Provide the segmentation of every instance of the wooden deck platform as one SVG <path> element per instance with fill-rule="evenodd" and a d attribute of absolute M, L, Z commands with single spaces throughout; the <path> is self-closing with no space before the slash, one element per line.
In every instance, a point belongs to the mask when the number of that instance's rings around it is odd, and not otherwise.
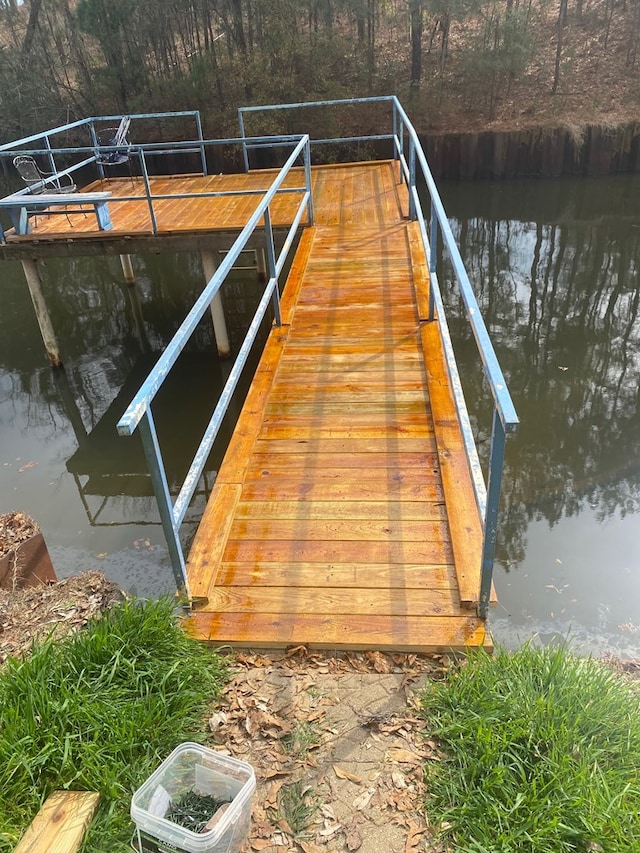
<path fill-rule="evenodd" d="M 40 212 L 30 220 L 31 232 L 22 236 L 8 229 L 5 243 L 0 245 L 0 259 L 73 255 L 132 253 L 148 251 L 186 251 L 200 249 L 213 250 L 212 236 L 218 235 L 228 247 L 254 211 L 262 195 L 251 194 L 210 197 L 175 198 L 176 194 L 228 192 L 267 191 L 276 172 L 266 170 L 247 174 L 183 175 L 150 178 L 150 190 L 153 196 L 170 196 L 153 201 L 157 232 L 153 233 L 150 211 L 142 178 L 132 177 L 108 178 L 96 181 L 82 188 L 75 196 L 80 200 L 83 193 L 109 192 L 108 209 L 113 226 L 112 230 L 100 231 L 91 205 L 87 206 L 86 212 L 57 208 L 55 213 Z M 276 231 L 289 226 L 293 220 L 302 194 L 293 192 L 277 195 L 272 204 L 272 225 Z M 286 177 L 284 187 L 304 187 L 304 171 L 296 168 Z"/>
<path fill-rule="evenodd" d="M 276 647 L 298 644 L 335 649 L 378 649 L 432 652 L 490 643 L 483 622 L 476 617 L 474 604 L 479 588 L 481 532 L 436 322 L 427 320 L 428 272 L 415 223 L 408 222 L 406 188 L 398 182 L 397 163 L 374 163 L 313 169 L 316 225 L 304 231 L 282 298 L 283 327 L 272 330 L 190 553 L 187 569 L 192 595 L 208 601 L 189 616 L 190 627 L 198 638 L 218 644 Z"/>

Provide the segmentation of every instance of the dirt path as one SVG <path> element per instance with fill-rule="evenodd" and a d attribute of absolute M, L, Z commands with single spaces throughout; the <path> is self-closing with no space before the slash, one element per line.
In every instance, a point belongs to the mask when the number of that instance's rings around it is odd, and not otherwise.
<path fill-rule="evenodd" d="M 384 655 L 376 652 L 336 654 L 310 653 L 303 649 L 273 654 L 238 654 L 234 666 L 234 676 L 225 693 L 226 702 L 209 720 L 214 746 L 252 764 L 258 779 L 247 851 L 298 851 L 312 853 L 349 850 L 364 853 L 409 853 L 416 851 L 441 851 L 441 846 L 433 845 L 424 817 L 423 765 L 426 757 L 437 758 L 436 745 L 423 737 L 417 694 L 429 679 L 441 677 L 448 667 L 448 658 L 427 659 L 412 655 Z"/>

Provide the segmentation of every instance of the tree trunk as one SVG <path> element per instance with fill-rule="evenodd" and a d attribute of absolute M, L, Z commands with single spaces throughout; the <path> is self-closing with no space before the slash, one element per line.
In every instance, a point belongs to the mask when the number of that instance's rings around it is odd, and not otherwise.
<path fill-rule="evenodd" d="M 31 0 L 27 27 L 22 47 L 22 51 L 23 57 L 27 57 L 32 49 L 38 22 L 39 15 L 42 4 L 42 0 Z"/>
<path fill-rule="evenodd" d="M 557 45 L 555 63 L 554 78 L 552 88 L 552 94 L 556 94 L 559 82 L 564 30 L 566 24 L 567 12 L 567 0 L 560 0 L 560 6 L 557 29 Z"/>
<path fill-rule="evenodd" d="M 411 28 L 411 88 L 420 88 L 422 67 L 422 44 L 423 22 L 423 12 L 421 0 L 410 0 Z"/>

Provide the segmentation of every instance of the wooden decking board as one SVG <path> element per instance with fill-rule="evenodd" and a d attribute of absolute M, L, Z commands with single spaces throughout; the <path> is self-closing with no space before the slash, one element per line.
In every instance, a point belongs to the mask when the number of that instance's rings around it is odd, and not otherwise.
<path fill-rule="evenodd" d="M 242 500 L 257 500 L 340 501 L 371 501 L 380 500 L 381 492 L 381 482 L 362 480 L 358 483 L 357 497 L 351 483 L 344 481 L 328 480 L 305 482 L 296 477 L 281 478 L 265 478 L 245 483 L 242 492 Z M 387 483 L 387 500 L 395 502 L 400 501 L 423 501 L 430 502 L 444 500 L 444 493 L 440 484 L 402 481 Z"/>
<path fill-rule="evenodd" d="M 364 612 L 373 615 L 385 613 L 393 617 L 405 615 L 410 617 L 431 616 L 441 616 L 459 605 L 457 590 L 449 588 L 439 589 L 425 588 L 411 589 L 409 595 L 405 589 L 368 589 L 364 604 L 361 590 L 352 588 L 308 587 L 296 586 L 294 591 L 290 583 L 281 587 L 265 586 L 257 590 L 252 587 L 228 586 L 217 586 L 209 592 L 209 608 L 218 612 L 241 613 L 249 610 L 256 614 L 276 612 L 285 615 L 295 614 L 301 612 L 311 616 L 332 615 L 361 617 Z"/>
<path fill-rule="evenodd" d="M 288 561 L 281 563 L 267 562 L 235 563 L 223 562 L 218 570 L 217 583 L 219 587 L 257 587 L 265 586 L 322 589 L 326 587 L 333 589 L 388 589 L 390 572 L 398 572 L 398 567 L 387 563 L 374 564 L 326 563 L 308 563 Z M 404 592 L 416 589 L 452 589 L 458 591 L 454 565 L 449 564 L 415 565 L 404 563 L 401 568 L 399 576 Z"/>
<path fill-rule="evenodd" d="M 315 225 L 303 233 L 282 299 L 283 329 L 273 329 L 216 482 L 216 487 L 192 547 L 187 568 L 193 594 L 209 599 L 188 621 L 197 637 L 219 644 L 262 646 L 305 644 L 321 648 L 377 648 L 431 652 L 489 643 L 483 624 L 466 605 L 479 581 L 479 556 L 476 519 L 470 516 L 471 481 L 464 471 L 460 431 L 452 417 L 450 396 L 435 323 L 427 323 L 429 273 L 414 224 L 406 222 L 406 188 L 397 183 L 397 163 L 313 169 Z"/>
<path fill-rule="evenodd" d="M 491 642 L 483 622 L 474 616 L 419 617 L 382 615 L 370 616 L 365 619 L 355 619 L 353 615 L 344 616 L 328 614 L 321 616 L 305 614 L 257 614 L 246 611 L 239 613 L 195 611 L 185 625 L 198 638 L 218 645 L 220 637 L 236 637 L 243 632 L 251 632 L 254 638 L 251 646 L 258 648 L 284 647 L 299 644 L 302 635 L 309 646 L 320 649 L 341 650 L 392 649 L 399 652 L 425 652 L 440 653 L 480 646 L 491 649 Z M 242 646 L 247 643 L 245 639 L 228 639 L 225 643 L 231 646 Z"/>
<path fill-rule="evenodd" d="M 339 520 L 343 523 L 347 521 L 373 519 L 383 524 L 386 518 L 390 521 L 418 521 L 422 523 L 431 519 L 446 520 L 446 510 L 444 501 L 423 502 L 419 501 L 390 502 L 380 501 L 363 501 L 343 502 L 338 506 L 332 501 L 256 501 L 240 501 L 236 506 L 235 520 L 242 519 L 293 519 L 305 522 L 310 519 L 320 519 L 324 521 L 334 519 Z"/>
<path fill-rule="evenodd" d="M 331 517 L 327 519 L 305 518 L 294 518 L 238 519 L 234 520 L 229 531 L 229 539 L 244 540 L 244 539 L 297 542 L 302 534 L 307 542 L 324 541 L 347 542 L 354 541 L 359 542 L 365 540 L 370 543 L 400 543 L 433 541 L 440 542 L 446 535 L 446 521 L 442 519 L 433 519 L 414 521 L 400 519 L 394 520 L 385 517 L 374 520 L 367 519 L 361 520 L 351 518 L 346 520 Z"/>

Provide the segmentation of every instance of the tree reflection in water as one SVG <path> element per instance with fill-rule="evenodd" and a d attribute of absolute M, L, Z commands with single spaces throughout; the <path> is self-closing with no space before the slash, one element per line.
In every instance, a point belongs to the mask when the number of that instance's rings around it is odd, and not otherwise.
<path fill-rule="evenodd" d="M 520 432 L 509 442 L 505 474 L 498 557 L 508 569 L 518 569 L 529 555 L 528 531 L 531 523 L 544 521 L 552 529 L 568 518 L 584 517 L 591 524 L 640 513 L 640 311 L 640 222 L 639 179 L 625 176 L 617 179 L 446 186 L 443 196 L 464 259 L 521 420 Z M 486 462 L 489 413 L 484 384 L 451 282 L 450 272 L 445 262 L 441 274 L 467 398 Z M 607 577 L 610 566 L 600 566 L 601 577 Z M 624 554 L 627 564 L 635 559 L 635 553 Z"/>

